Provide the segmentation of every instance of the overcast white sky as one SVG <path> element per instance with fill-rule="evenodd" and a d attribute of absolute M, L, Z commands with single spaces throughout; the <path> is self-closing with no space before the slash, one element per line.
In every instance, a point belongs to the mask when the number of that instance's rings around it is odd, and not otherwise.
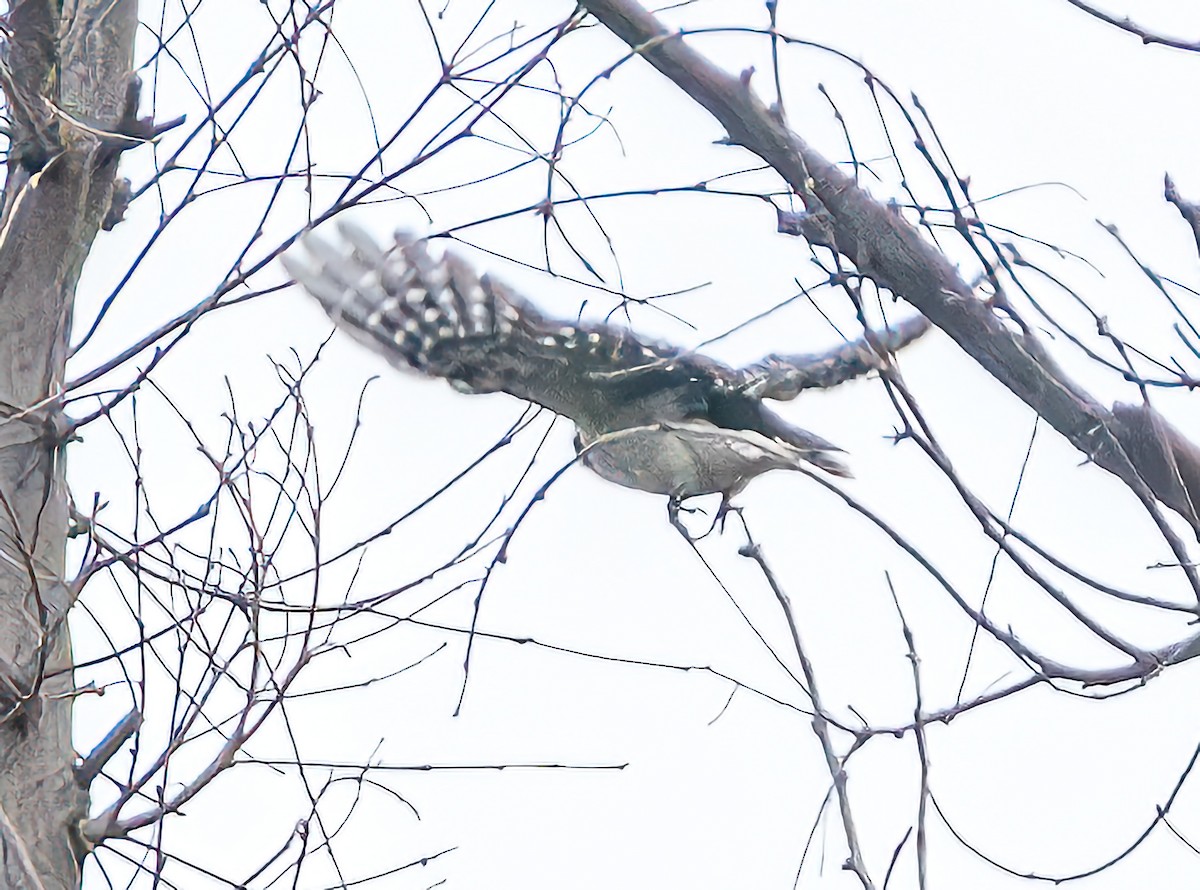
<path fill-rule="evenodd" d="M 700 545 L 717 579 L 667 524 L 662 498 L 613 487 L 576 466 L 529 515 L 485 591 L 478 628 L 547 645 L 477 639 L 462 715 L 452 717 L 462 680 L 464 636 L 400 625 L 313 664 L 300 688 L 322 689 L 416 668 L 365 687 L 297 700 L 246 749 L 257 758 L 393 765 L 558 764 L 626 768 L 377 772 L 333 846 L 342 875 L 311 850 L 297 886 L 338 886 L 454 847 L 453 852 L 367 887 L 780 889 L 855 887 L 830 786 L 781 612 L 734 528 Z M 1161 197 L 1163 172 L 1199 200 L 1200 56 L 1145 46 L 1055 0 L 779 1 L 781 31 L 845 51 L 905 97 L 915 90 L 976 197 L 1046 183 L 984 205 L 989 221 L 1082 255 L 1094 266 L 1027 245 L 1021 250 L 1079 289 L 1120 335 L 1161 356 L 1180 353 L 1166 305 L 1095 221 L 1114 222 L 1146 264 L 1196 287 L 1197 252 L 1189 230 Z M 1090 870 L 1122 851 L 1155 818 L 1200 740 L 1191 663 L 1107 702 L 1036 688 L 929 729 L 931 788 L 948 822 L 968 843 L 1014 872 L 1059 876 Z M 917 640 L 928 711 L 955 703 L 973 627 L 936 583 L 875 528 L 799 473 L 760 478 L 738 500 L 789 596 L 830 712 L 884 727 L 912 719 L 913 682 L 887 572 Z M 776 234 L 771 206 L 753 198 L 669 193 L 592 201 L 613 248 L 579 206 L 563 209 L 559 219 L 611 290 L 638 297 L 688 290 L 659 304 L 696 326 L 693 330 L 652 309 L 631 310 L 636 329 L 691 346 L 731 328 L 821 279 L 803 242 Z M 337 470 L 364 381 L 373 375 L 354 452 L 321 521 L 322 552 L 330 555 L 386 526 L 462 470 L 520 417 L 525 405 L 505 396 L 463 397 L 441 383 L 402 376 L 341 335 L 331 340 L 305 391 L 327 480 Z M 950 486 L 912 445 L 889 441 L 896 419 L 877 379 L 783 405 L 785 416 L 846 448 L 857 477 L 844 487 L 893 524 L 977 604 L 985 589 L 994 552 Z M 721 129 L 648 65 L 634 60 L 588 91 L 587 106 L 612 122 L 566 153 L 563 169 L 583 194 L 684 185 L 757 165 L 745 151 L 715 145 Z M 1170 555 L 1133 495 L 1042 425 L 1036 435 L 1013 521 L 1059 557 L 1112 584 L 1187 601 L 1176 573 L 1146 568 Z M 385 139 L 438 77 L 432 44 L 416 4 L 343 0 L 332 21 L 351 68 L 332 52 L 310 120 L 313 156 L 324 173 L 356 171 L 374 150 L 364 92 Z M 331 330 L 318 307 L 293 289 L 213 313 L 157 369 L 152 379 L 219 451 L 232 390 L 242 419 L 265 416 L 282 392 L 268 358 L 310 357 Z M 401 199 L 351 212 L 383 237 L 396 225 L 461 237 L 458 253 L 521 289 L 551 313 L 605 313 L 613 297 L 503 259 L 544 267 L 541 220 L 533 214 L 472 226 L 545 197 L 545 165 L 423 199 L 432 219 Z M 212 292 L 257 224 L 270 183 L 213 193 L 186 210 L 148 255 L 72 368 L 78 376 Z M 962 478 L 998 513 L 1007 511 L 1035 423 L 1032 414 L 936 331 L 901 357 L 901 368 Z M 395 532 L 320 575 L 323 602 L 399 588 L 446 561 L 483 528 L 532 456 L 552 418 L 546 417 Z M 249 880 L 310 809 L 295 769 L 239 765 L 165 825 L 162 847 L 234 882 Z M 878 179 L 863 178 L 876 197 L 903 197 L 862 73 L 822 50 L 795 47 L 782 54 L 784 99 L 790 124 L 829 158 L 848 158 L 841 128 L 816 85 L 824 83 Z M 850 792 L 870 873 L 881 887 L 892 853 L 916 818 L 919 762 L 913 736 L 874 739 L 848 761 Z M 213 470 L 163 399 L 146 387 L 137 404 L 144 484 L 162 526 L 187 518 L 213 489 Z M 1025 641 L 1070 664 L 1107 665 L 1114 656 L 1002 559 L 990 592 L 989 613 Z M 219 97 L 241 76 L 273 29 L 258 7 L 206 0 L 194 21 L 210 90 Z M 76 331 L 84 330 L 158 223 L 157 196 L 147 193 L 126 222 L 96 242 L 81 289 Z M 131 472 L 115 437 L 97 425 L 70 454 L 76 502 L 109 501 L 109 522 L 131 528 Z M 839 334 L 802 299 L 709 350 L 729 362 L 837 344 Z M 275 80 L 232 142 L 250 174 L 278 170 L 298 120 L 294 76 Z M 1135 853 L 1081 885 L 1092 889 L 1179 884 L 1200 873 L 1198 857 L 1162 826 Z M 985 863 L 929 815 L 930 887 L 1003 888 L 1025 883 Z M 476 138 L 396 181 L 408 193 L 474 180 L 520 158 L 518 153 Z M 1186 616 L 1149 614 L 1063 583 L 1091 613 L 1146 647 L 1186 636 Z M 572 94 L 626 50 L 598 26 L 553 50 L 554 76 Z M 735 72 L 755 66 L 754 86 L 772 100 L 770 43 L 759 35 L 720 33 L 692 44 Z M 96 670 L 109 694 L 80 701 L 78 747 L 85 751 L 130 704 L 117 671 Z M 506 120 L 545 151 L 559 119 L 553 96 L 529 92 L 503 105 Z M 763 4 L 713 1 L 681 8 L 670 21 L 690 27 L 767 25 Z M 1023 666 L 991 640 L 980 639 L 965 686 L 968 697 L 1023 676 Z M 1200 13 L 1185 3 L 1144 1 L 1110 9 L 1179 36 L 1200 35 Z M 499 2 L 478 33 L 492 37 L 520 20 L 532 31 L 570 14 L 570 3 Z M 510 524 L 537 486 L 572 456 L 570 423 L 558 421 L 508 515 Z M 1056 357 L 1103 401 L 1137 400 L 1137 391 L 1053 342 Z M 306 223 L 308 202 L 298 181 L 265 225 L 256 259 Z M 459 107 L 447 96 L 432 103 L 387 158 L 394 170 Z M 941 195 L 890 106 L 887 117 L 918 198 L 940 207 Z M 486 558 L 392 600 L 391 613 L 404 616 L 482 571 Z M 137 632 L 102 578 L 84 600 L 118 642 Z M 149 679 L 145 751 L 161 744 L 172 689 L 134 657 Z M 183 80 L 164 65 L 157 89 L 157 115 L 203 114 Z M 1036 296 L 1065 324 L 1097 345 L 1090 323 L 1062 292 L 1041 281 Z M 460 628 L 469 623 L 477 584 L 450 594 L 421 617 Z M 472 27 L 484 3 L 451 1 L 434 27 L 453 46 Z M 1187 783 L 1172 807 L 1172 825 L 1200 842 L 1200 799 Z M 1200 419 L 1186 393 L 1162 393 L 1154 404 L 1199 439 Z M 81 660 L 111 647 L 84 613 L 73 624 Z M 556 274 L 597 284 L 559 239 L 550 252 Z M 823 290 L 817 302 L 845 331 L 854 331 L 844 295 Z M 176 863 L 164 873 L 179 887 L 229 886 Z M 329 832 L 356 795 L 348 781 L 324 801 Z M 913 841 L 908 841 L 889 886 L 916 887 Z M 167 779 L 168 790 L 205 760 L 201 741 Z M 775 186 L 759 173 L 724 183 L 749 192 Z M 144 182 L 151 156 L 129 156 L 128 176 Z M 195 53 L 182 38 L 171 44 L 193 75 Z M 137 373 L 132 363 L 96 386 L 119 386 Z M 280 558 L 304 569 L 313 554 L 285 548 Z M 337 193 L 332 181 L 313 196 L 318 213 Z M 249 885 L 266 887 L 295 850 Z M 970 279 L 970 254 L 945 239 Z M 478 135 L 519 144 L 496 124 Z M 163 627 L 164 613 L 146 607 L 147 628 Z M 282 280 L 275 265 L 252 283 Z M 87 886 L 106 886 L 94 862 Z M 107 854 L 110 877 L 128 867 Z M 553 86 L 548 68 L 530 82 Z M 331 771 L 309 770 L 317 788 Z"/>

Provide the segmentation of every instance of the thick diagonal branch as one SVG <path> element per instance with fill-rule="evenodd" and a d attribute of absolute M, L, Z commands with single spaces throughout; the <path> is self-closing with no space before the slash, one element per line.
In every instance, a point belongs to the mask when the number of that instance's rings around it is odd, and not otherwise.
<path fill-rule="evenodd" d="M 1011 331 L 987 302 L 976 297 L 949 259 L 898 214 L 876 200 L 793 132 L 750 91 L 748 84 L 718 67 L 687 44 L 682 36 L 673 36 L 648 12 L 633 0 L 581 0 L 581 5 L 718 120 L 733 143 L 748 149 L 774 168 L 803 200 L 810 222 L 805 233 L 810 241 L 830 248 L 852 260 L 859 273 L 909 301 L 982 366 L 1094 462 L 1123 480 L 1150 511 L 1200 593 L 1200 583 L 1183 547 L 1158 510 L 1154 492 L 1111 431 L 1112 413 L 1066 376 L 1032 335 Z M 1194 516 L 1187 517 L 1200 536 L 1200 526 Z"/>

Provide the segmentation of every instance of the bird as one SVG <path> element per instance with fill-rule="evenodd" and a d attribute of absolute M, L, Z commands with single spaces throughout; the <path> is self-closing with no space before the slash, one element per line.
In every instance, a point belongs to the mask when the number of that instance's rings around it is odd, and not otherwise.
<path fill-rule="evenodd" d="M 444 380 L 463 393 L 505 392 L 573 420 L 577 460 L 600 476 L 621 486 L 667 496 L 670 523 L 689 536 L 678 516 L 685 498 L 721 493 L 720 518 L 751 479 L 769 471 L 814 467 L 834 476 L 851 477 L 840 447 L 781 418 L 764 401 L 793 399 L 806 389 L 831 387 L 885 366 L 886 356 L 923 335 L 929 323 L 919 314 L 890 328 L 823 353 L 799 355 L 773 354 L 739 369 L 700 353 L 640 336 L 630 328 L 611 323 L 552 318 L 519 292 L 473 267 L 451 250 L 435 257 L 426 240 L 400 231 L 386 247 L 356 225 L 342 222 L 336 243 L 309 231 L 300 240 L 302 250 L 281 258 L 289 275 L 322 305 L 336 326 L 398 367 Z"/>

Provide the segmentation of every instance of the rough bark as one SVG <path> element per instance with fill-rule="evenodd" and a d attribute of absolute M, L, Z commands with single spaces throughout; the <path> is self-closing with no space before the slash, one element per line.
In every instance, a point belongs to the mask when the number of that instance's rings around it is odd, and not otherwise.
<path fill-rule="evenodd" d="M 86 791 L 75 778 L 71 730 L 71 653 L 65 618 L 72 596 L 63 576 L 67 520 L 67 501 L 61 456 L 65 429 L 60 400 L 74 291 L 85 259 L 110 204 L 118 153 L 131 142 L 115 135 L 127 131 L 135 111 L 130 75 L 137 0 L 27 0 L 13 3 L 6 18 L 10 38 L 0 75 L 13 130 L 0 228 L 0 818 L 0 883 L 7 888 L 72 888 L 78 886 L 83 847 L 77 829 L 86 812 Z"/>

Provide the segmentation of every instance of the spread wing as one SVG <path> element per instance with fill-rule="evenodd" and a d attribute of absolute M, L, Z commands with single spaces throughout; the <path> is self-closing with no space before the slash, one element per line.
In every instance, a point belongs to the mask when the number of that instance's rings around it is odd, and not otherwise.
<path fill-rule="evenodd" d="M 822 353 L 806 354 L 772 354 L 740 370 L 743 392 L 763 398 L 781 400 L 793 399 L 806 389 L 817 388 L 827 389 L 883 368 L 887 356 L 910 344 L 929 330 L 931 324 L 924 316 L 916 315 L 889 327 Z"/>
<path fill-rule="evenodd" d="M 337 325 L 398 366 L 449 380 L 459 390 L 470 392 L 504 391 L 572 418 L 584 430 L 595 434 L 661 420 L 682 420 L 704 411 L 710 391 L 733 388 L 743 382 L 743 375 L 716 360 L 639 337 L 622 326 L 551 319 L 517 293 L 486 275 L 481 278 L 452 252 L 436 260 L 423 242 L 399 234 L 394 245 L 384 250 L 362 231 L 343 225 L 344 242 L 338 247 L 310 234 L 303 241 L 311 257 L 307 263 L 285 256 L 287 271 L 320 301 Z"/>
<path fill-rule="evenodd" d="M 342 225 L 343 242 L 335 246 L 310 233 L 303 240 L 309 259 L 283 258 L 289 273 L 320 301 L 337 325 L 396 365 L 449 381 L 466 393 L 502 391 L 539 404 L 574 420 L 586 439 L 647 424 L 700 421 L 729 430 L 749 430 L 792 445 L 832 472 L 846 472 L 831 452 L 841 450 L 825 440 L 786 422 L 763 405 L 762 398 L 789 399 L 810 386 L 831 386 L 882 366 L 878 351 L 863 339 L 820 355 L 771 356 L 743 369 L 734 369 L 706 356 L 642 338 L 620 326 L 549 318 L 520 295 L 486 275 L 480 277 L 452 252 L 435 259 L 424 241 L 400 234 L 386 250 L 354 226 Z M 920 318 L 891 334 L 873 335 L 878 346 L 901 345 L 920 335 L 928 325 Z"/>

